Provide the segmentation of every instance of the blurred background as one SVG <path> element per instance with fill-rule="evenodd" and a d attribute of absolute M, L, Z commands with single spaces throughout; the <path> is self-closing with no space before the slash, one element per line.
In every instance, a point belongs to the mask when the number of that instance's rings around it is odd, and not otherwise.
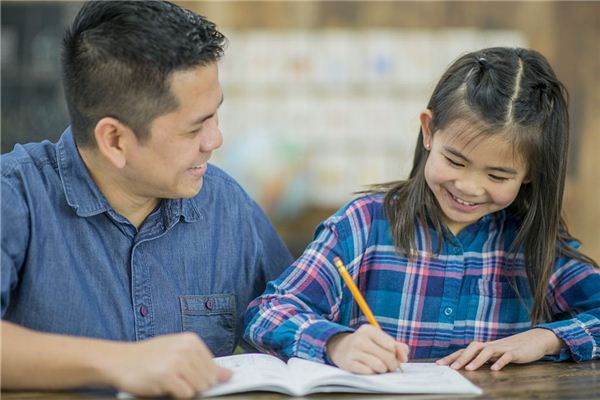
<path fill-rule="evenodd" d="M 572 135 L 565 215 L 572 233 L 583 242 L 583 251 L 600 261 L 600 168 L 595 161 L 600 150 L 600 33 L 600 2 L 488 2 L 270 1 L 266 2 L 228 1 L 176 2 L 215 21 L 230 41 L 220 69 L 225 100 L 219 112 L 225 143 L 213 156 L 213 161 L 234 176 L 263 207 L 296 257 L 307 246 L 316 225 L 368 185 L 407 177 L 418 132 L 418 112 L 425 107 L 434 86 L 446 67 L 462 53 L 493 45 L 532 47 L 546 56 L 569 91 Z M 69 123 L 60 82 L 59 56 L 62 33 L 80 7 L 80 2 L 43 2 L 1 1 L 1 63 L 1 152 L 10 151 L 15 144 L 46 139 L 55 141 Z"/>

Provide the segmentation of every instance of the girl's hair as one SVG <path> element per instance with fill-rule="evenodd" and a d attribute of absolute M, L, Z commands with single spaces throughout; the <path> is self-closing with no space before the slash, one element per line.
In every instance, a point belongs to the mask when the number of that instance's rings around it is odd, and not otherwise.
<path fill-rule="evenodd" d="M 516 198 L 506 211 L 520 218 L 521 225 L 509 251 L 513 256 L 514 266 L 518 252 L 523 251 L 526 272 L 534 303 L 530 312 L 533 323 L 551 319 L 550 307 L 546 298 L 547 288 L 556 257 L 562 254 L 598 267 L 595 262 L 567 243 L 572 239 L 561 216 L 562 203 L 566 171 L 569 135 L 569 122 L 565 89 L 544 57 L 536 51 L 518 48 L 497 47 L 485 49 L 467 54 L 456 60 L 446 71 L 435 88 L 427 107 L 432 113 L 431 135 L 457 121 L 464 122 L 469 131 L 483 137 L 500 134 L 512 141 L 515 150 L 528 164 L 528 182 L 522 185 Z M 429 152 L 423 147 L 423 134 L 421 128 L 415 151 L 413 166 L 408 180 L 375 185 L 369 192 L 386 193 L 384 201 L 385 212 L 390 221 L 394 242 L 399 251 L 413 257 L 417 254 L 415 231 L 415 222 L 419 222 L 428 236 L 427 225 L 432 224 L 439 239 L 436 253 L 440 253 L 445 234 L 439 209 L 433 194 L 425 181 L 424 170 Z M 431 251 L 431 237 L 425 237 Z"/>

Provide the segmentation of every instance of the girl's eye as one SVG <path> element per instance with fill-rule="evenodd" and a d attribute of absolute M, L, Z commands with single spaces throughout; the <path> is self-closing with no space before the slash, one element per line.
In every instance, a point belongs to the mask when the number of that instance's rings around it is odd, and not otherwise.
<path fill-rule="evenodd" d="M 491 175 L 490 173 L 489 177 L 494 180 L 499 182 L 503 182 L 508 180 L 510 178 L 495 176 L 497 175 Z"/>
<path fill-rule="evenodd" d="M 460 163 L 454 161 L 448 157 L 445 156 L 446 159 L 449 164 L 453 166 L 460 167 L 464 167 L 464 165 Z"/>

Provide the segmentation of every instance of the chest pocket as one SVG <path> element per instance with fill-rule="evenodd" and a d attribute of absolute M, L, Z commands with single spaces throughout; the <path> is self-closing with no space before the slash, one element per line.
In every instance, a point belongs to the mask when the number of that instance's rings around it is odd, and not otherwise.
<path fill-rule="evenodd" d="M 182 320 L 182 327 L 183 331 L 193 332 L 199 335 L 215 356 L 220 356 L 231 354 L 235 348 L 236 316 L 236 301 L 234 294 L 213 294 L 211 295 L 185 295 L 179 296 Z"/>
<path fill-rule="evenodd" d="M 514 287 L 508 282 L 481 278 L 474 281 L 471 288 L 470 305 L 468 318 L 477 321 L 481 328 L 480 334 L 486 336 L 474 339 L 486 341 L 518 333 L 525 330 L 525 325 L 529 326 L 529 316 L 527 308 L 531 302 L 529 291 L 523 288 L 519 288 L 521 297 L 517 293 Z M 498 323 L 502 324 L 502 335 L 498 336 Z"/>

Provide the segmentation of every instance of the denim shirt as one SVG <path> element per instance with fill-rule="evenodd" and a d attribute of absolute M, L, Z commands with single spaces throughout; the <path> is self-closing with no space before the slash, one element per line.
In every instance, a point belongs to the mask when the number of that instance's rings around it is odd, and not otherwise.
<path fill-rule="evenodd" d="M 124 341 L 142 340 L 159 335 L 185 331 L 196 332 L 216 356 L 232 353 L 243 331 L 243 315 L 247 304 L 264 290 L 266 282 L 277 277 L 292 261 L 291 255 L 260 208 L 233 179 L 216 167 L 209 165 L 200 193 L 189 199 L 164 200 L 147 218 L 139 230 L 125 218 L 114 211 L 88 173 L 68 128 L 56 144 L 46 142 L 16 146 L 12 152 L 1 157 L 2 178 L 1 189 L 1 305 L 2 319 L 39 331 Z"/>

